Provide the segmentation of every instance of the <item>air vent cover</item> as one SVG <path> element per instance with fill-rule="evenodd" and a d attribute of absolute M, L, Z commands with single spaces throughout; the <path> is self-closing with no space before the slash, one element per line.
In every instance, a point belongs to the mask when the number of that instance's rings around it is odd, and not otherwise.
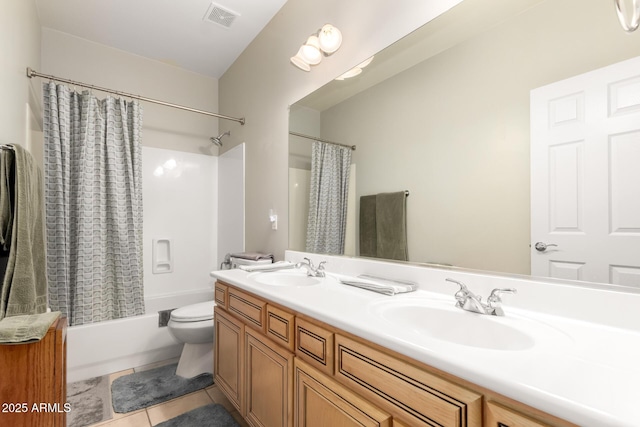
<path fill-rule="evenodd" d="M 211 22 L 222 26 L 228 29 L 232 25 L 234 21 L 239 14 L 221 6 L 214 3 L 211 3 L 203 19 L 208 22 Z"/>

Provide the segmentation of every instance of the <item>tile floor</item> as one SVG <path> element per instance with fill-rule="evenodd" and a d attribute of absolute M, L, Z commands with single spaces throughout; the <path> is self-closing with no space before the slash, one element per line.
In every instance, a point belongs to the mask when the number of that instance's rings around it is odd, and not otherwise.
<path fill-rule="evenodd" d="M 140 410 L 124 414 L 113 412 L 113 418 L 87 427 L 151 427 L 196 408 L 212 403 L 219 403 L 225 407 L 241 427 L 249 427 L 247 424 L 229 401 L 218 388 L 215 384 L 207 388 L 191 393 L 175 399 Z M 110 384 L 118 377 L 138 371 L 145 370 L 171 363 L 177 362 L 177 359 L 175 359 L 114 373 L 110 375 Z"/>

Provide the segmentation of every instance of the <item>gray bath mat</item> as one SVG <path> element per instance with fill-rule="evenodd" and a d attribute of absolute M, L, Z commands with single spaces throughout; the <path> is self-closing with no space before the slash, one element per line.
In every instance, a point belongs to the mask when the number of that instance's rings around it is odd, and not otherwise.
<path fill-rule="evenodd" d="M 177 364 L 172 364 L 145 371 L 137 372 L 115 379 L 112 384 L 112 398 L 114 411 L 118 413 L 126 413 L 167 401 L 204 388 L 213 384 L 212 374 L 202 374 L 190 379 L 183 378 L 175 375 Z"/>
<path fill-rule="evenodd" d="M 91 425 L 112 418 L 111 403 L 109 392 L 109 380 L 108 376 L 91 378 L 87 380 L 67 384 L 67 403 L 70 404 L 71 410 L 67 415 L 67 426 L 72 427 L 82 427 Z"/>
<path fill-rule="evenodd" d="M 190 411 L 181 415 L 159 424 L 155 427 L 240 427 L 222 405 L 218 404 L 210 404 Z"/>

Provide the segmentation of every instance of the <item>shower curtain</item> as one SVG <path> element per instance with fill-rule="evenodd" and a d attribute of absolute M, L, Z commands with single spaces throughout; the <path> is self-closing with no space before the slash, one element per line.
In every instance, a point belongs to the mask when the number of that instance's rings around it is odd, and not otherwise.
<path fill-rule="evenodd" d="M 331 254 L 344 254 L 347 211 L 347 201 L 352 150 L 346 147 L 314 141 L 312 147 L 312 158 L 310 188 L 310 200 L 307 227 L 306 250 L 308 252 Z"/>
<path fill-rule="evenodd" d="M 142 251 L 142 202 L 141 147 L 142 108 L 137 101 L 129 102 L 111 97 L 99 100 L 90 92 L 77 93 L 66 86 L 52 83 L 43 83 L 44 119 L 45 208 L 47 251 L 47 276 L 49 288 L 49 302 L 52 310 L 60 311 L 67 315 L 71 326 L 137 315 L 144 313 Z"/>

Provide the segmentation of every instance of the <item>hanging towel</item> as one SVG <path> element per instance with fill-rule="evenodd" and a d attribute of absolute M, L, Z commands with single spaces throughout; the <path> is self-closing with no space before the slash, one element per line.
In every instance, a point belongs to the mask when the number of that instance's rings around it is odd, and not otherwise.
<path fill-rule="evenodd" d="M 13 202 L 14 177 L 13 173 L 14 155 L 13 150 L 8 149 L 0 150 L 0 249 L 6 251 L 9 249 L 11 241 L 11 233 L 13 225 L 13 214 L 12 210 Z"/>
<path fill-rule="evenodd" d="M 407 238 L 406 225 L 406 195 L 404 191 L 389 193 L 381 193 L 376 195 L 376 218 L 377 240 L 377 257 L 380 258 L 398 260 L 408 260 Z"/>
<path fill-rule="evenodd" d="M 359 232 L 359 246 L 360 256 L 369 257 L 377 257 L 377 240 L 376 217 L 376 195 L 360 196 Z"/>
<path fill-rule="evenodd" d="M 14 186 L 13 223 L 11 234 L 11 243 L 7 268 L 0 289 L 0 319 L 11 316 L 45 313 L 47 305 L 47 286 L 45 270 L 45 249 L 42 199 L 43 195 L 42 175 L 31 154 L 19 145 L 14 145 Z"/>
<path fill-rule="evenodd" d="M 360 196 L 360 220 L 359 229 L 360 255 L 364 256 L 398 260 L 408 260 L 406 221 L 406 195 L 404 191 L 389 193 L 381 193 L 376 195 Z"/>
<path fill-rule="evenodd" d="M 0 344 L 6 344 L 27 343 L 41 340 L 46 334 L 49 328 L 56 320 L 60 316 L 61 312 L 46 312 L 48 313 L 7 317 L 0 321 Z"/>

